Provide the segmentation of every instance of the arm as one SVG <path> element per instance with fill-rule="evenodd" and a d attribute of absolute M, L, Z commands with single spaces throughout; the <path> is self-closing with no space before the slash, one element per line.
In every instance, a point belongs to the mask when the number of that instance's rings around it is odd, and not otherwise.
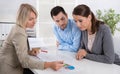
<path fill-rule="evenodd" d="M 45 69 L 48 68 L 52 68 L 53 70 L 57 70 L 64 66 L 64 65 L 63 61 L 55 61 L 51 62 L 45 62 Z"/>
<path fill-rule="evenodd" d="M 102 45 L 100 45 L 104 47 L 102 47 L 103 53 L 104 54 L 99 55 L 95 54 L 91 54 L 89 52 L 86 56 L 87 59 L 93 60 L 98 62 L 109 63 L 110 64 L 114 62 L 115 55 L 114 54 L 114 50 L 112 38 L 111 33 L 109 28 L 108 27 L 104 29 L 106 30 L 102 31 L 104 32 L 103 35 Z"/>
<path fill-rule="evenodd" d="M 60 43 L 59 48 L 59 49 L 63 49 L 69 51 L 76 52 L 78 49 L 80 45 L 81 33 L 80 31 L 76 31 L 76 33 L 74 33 L 73 40 L 72 39 L 72 44 L 70 44 L 63 42 L 65 43 Z"/>
<path fill-rule="evenodd" d="M 25 35 L 18 33 L 14 35 L 16 36 L 13 37 L 13 41 L 12 41 L 14 45 L 16 53 L 21 64 L 23 68 L 29 68 L 34 69 L 32 68 L 37 69 L 44 69 L 44 62 L 42 61 L 37 60 L 36 58 L 32 58 L 28 53 L 27 41 L 27 37 Z"/>
<path fill-rule="evenodd" d="M 58 48 L 62 50 L 63 48 L 63 50 L 72 51 L 76 52 L 78 49 L 80 45 L 81 33 L 79 29 L 78 28 L 74 28 L 72 35 L 73 34 L 72 44 L 69 44 L 62 40 L 57 32 L 57 31 L 54 27 L 54 32 L 58 40 L 59 44 Z"/>
<path fill-rule="evenodd" d="M 24 35 L 19 34 L 15 35 L 16 36 L 12 39 L 15 39 L 13 41 L 16 51 L 16 53 L 21 64 L 23 68 L 39 69 L 53 68 L 51 69 L 56 70 L 57 70 L 61 68 L 62 66 L 63 68 L 64 63 L 63 65 L 63 61 L 59 61 L 47 62 L 40 61 L 39 59 L 30 57 L 29 53 L 28 55 L 27 41 L 26 37 Z"/>
<path fill-rule="evenodd" d="M 64 42 L 60 37 L 58 33 L 57 28 L 55 25 L 53 28 L 53 31 L 57 39 L 57 41 L 60 45 L 60 43 L 64 43 Z"/>

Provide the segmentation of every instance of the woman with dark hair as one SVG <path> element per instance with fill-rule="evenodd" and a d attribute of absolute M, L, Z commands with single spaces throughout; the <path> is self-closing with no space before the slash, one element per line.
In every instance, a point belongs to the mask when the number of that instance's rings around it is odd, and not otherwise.
<path fill-rule="evenodd" d="M 110 64 L 115 63 L 119 65 L 120 65 L 120 60 L 118 55 L 114 53 L 114 49 L 112 37 L 110 29 L 106 24 L 103 23 L 105 22 L 100 21 L 97 19 L 96 18 L 93 13 L 87 5 L 81 4 L 83 5 L 79 5 L 75 7 L 72 14 L 73 14 L 73 17 L 76 23 L 80 30 L 82 30 L 82 34 L 81 45 L 78 52 L 76 56 L 76 59 L 80 60 L 80 59 L 84 58 L 99 62 L 107 63 Z"/>

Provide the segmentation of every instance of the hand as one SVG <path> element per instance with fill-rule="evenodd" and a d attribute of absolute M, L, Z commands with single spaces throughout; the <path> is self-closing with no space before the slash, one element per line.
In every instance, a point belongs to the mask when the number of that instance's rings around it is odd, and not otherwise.
<path fill-rule="evenodd" d="M 57 40 L 56 42 L 57 48 L 59 46 L 59 42 Z"/>
<path fill-rule="evenodd" d="M 52 61 L 51 67 L 52 69 L 57 71 L 58 70 L 62 67 L 64 66 L 63 61 L 54 61 L 53 63 Z"/>
<path fill-rule="evenodd" d="M 35 56 L 39 53 L 40 53 L 40 48 L 32 48 L 31 52 L 30 50 L 29 53 L 29 54 Z"/>
<path fill-rule="evenodd" d="M 63 61 L 55 61 L 51 62 L 45 62 L 45 68 L 49 68 L 47 67 L 51 68 L 56 71 L 60 69 L 60 68 L 64 66 L 64 65 Z"/>
<path fill-rule="evenodd" d="M 79 60 L 83 59 L 87 54 L 88 53 L 84 50 L 86 49 L 79 49 L 79 50 L 76 56 L 76 59 Z"/>

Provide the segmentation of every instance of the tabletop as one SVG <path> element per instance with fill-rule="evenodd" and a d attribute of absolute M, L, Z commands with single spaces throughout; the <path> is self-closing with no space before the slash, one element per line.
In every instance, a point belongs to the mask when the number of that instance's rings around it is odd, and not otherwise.
<path fill-rule="evenodd" d="M 44 70 L 42 70 L 32 69 L 32 71 L 36 74 L 120 74 L 120 66 L 119 66 L 115 64 L 107 64 L 93 61 L 86 59 L 78 60 L 77 61 L 75 57 L 76 53 L 75 52 L 63 51 L 57 50 L 57 48 L 55 47 L 50 47 L 45 48 L 43 47 L 42 49 L 48 52 L 46 53 L 47 52 L 42 52 L 36 56 L 41 60 L 46 61 L 57 61 L 55 60 L 62 61 L 60 60 L 65 61 L 63 62 L 72 66 L 74 66 L 75 69 L 71 70 L 69 69 L 65 69 L 67 68 L 63 67 L 57 71 L 51 70 L 53 69 L 48 68 Z"/>

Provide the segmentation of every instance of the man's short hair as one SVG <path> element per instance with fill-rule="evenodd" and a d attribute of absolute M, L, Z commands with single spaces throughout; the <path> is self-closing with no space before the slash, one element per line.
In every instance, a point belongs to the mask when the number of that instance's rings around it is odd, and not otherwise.
<path fill-rule="evenodd" d="M 61 12 L 66 15 L 66 13 L 64 9 L 62 8 L 64 7 L 58 6 L 54 6 L 56 7 L 52 8 L 50 13 L 52 18 L 54 17 L 52 16 L 56 16 Z"/>

